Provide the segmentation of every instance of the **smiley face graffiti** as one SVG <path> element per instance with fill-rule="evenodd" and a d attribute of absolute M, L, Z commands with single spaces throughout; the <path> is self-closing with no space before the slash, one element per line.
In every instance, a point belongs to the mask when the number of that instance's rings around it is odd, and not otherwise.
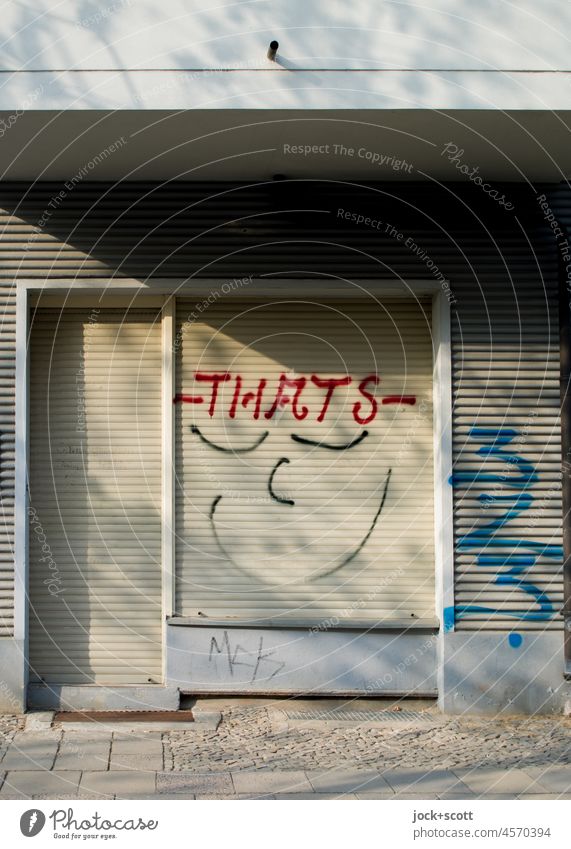
<path fill-rule="evenodd" d="M 383 395 L 379 400 L 368 390 L 381 384 L 377 374 L 355 380 L 350 376 L 322 378 L 318 376 L 292 378 L 282 373 L 279 378 L 276 391 L 268 407 L 263 409 L 262 402 L 268 379 L 259 378 L 256 392 L 243 393 L 242 405 L 245 409 L 253 401 L 252 418 L 270 420 L 288 408 L 294 420 L 301 421 L 308 417 L 311 407 L 301 401 L 302 393 L 308 382 L 325 391 L 319 405 L 314 405 L 312 410 L 316 422 L 324 422 L 335 392 L 339 387 L 357 386 L 360 399 L 352 403 L 352 417 L 357 424 L 374 421 L 380 405 L 395 404 L 415 405 L 416 396 Z M 308 533 L 303 534 L 305 557 L 310 549 L 314 549 L 313 565 L 305 580 L 313 581 L 335 574 L 351 563 L 363 550 L 373 533 L 386 503 L 392 471 L 390 467 L 380 471 L 368 501 L 368 517 L 366 526 L 347 546 L 347 537 L 328 547 L 329 557 L 319 557 L 319 549 L 326 549 L 323 533 L 317 534 L 316 541 L 308 541 Z M 310 496 L 308 504 L 303 504 L 309 487 L 301 487 L 301 497 L 291 497 L 280 484 L 281 471 L 292 464 L 292 456 L 281 456 L 273 459 L 268 469 L 265 485 L 269 502 L 286 509 L 298 508 L 297 515 L 284 517 L 285 526 L 300 528 L 318 518 L 323 512 Z M 220 555 L 237 569 L 249 575 L 259 575 L 259 570 L 252 567 L 252 561 L 243 563 L 232 540 L 226 540 L 228 528 L 232 526 L 231 511 L 223 516 L 227 498 L 220 491 L 213 496 L 209 510 L 210 528 Z M 349 452 L 359 448 L 363 451 L 370 436 L 369 430 L 364 429 L 346 441 L 337 442 L 315 439 L 295 431 L 289 434 L 290 455 L 294 454 L 293 463 L 315 463 L 315 452 Z M 220 444 L 206 435 L 198 425 L 194 423 L 189 426 L 191 434 L 203 445 L 220 454 L 237 456 L 250 455 L 265 446 L 272 432 L 263 429 L 248 445 L 237 447 Z M 174 403 L 206 405 L 210 419 L 215 415 L 219 401 L 219 386 L 232 379 L 229 373 L 195 374 L 195 380 L 211 385 L 210 398 L 199 395 L 177 394 Z M 243 383 L 241 375 L 234 375 L 235 387 L 227 416 L 234 419 Z M 293 544 L 289 551 L 281 550 L 291 557 L 299 556 L 300 545 Z M 326 488 L 325 502 L 336 496 L 332 485 Z M 286 394 L 287 387 L 295 389 L 293 393 Z M 369 403 L 366 410 L 363 398 Z"/>
<path fill-rule="evenodd" d="M 264 622 L 293 617 L 302 620 L 345 610 L 348 618 L 398 619 L 431 618 L 434 609 L 432 371 L 433 353 L 430 329 L 430 305 L 396 301 L 386 307 L 362 302 L 314 303 L 309 301 L 264 303 L 256 301 L 212 304 L 206 313 L 186 323 L 190 301 L 180 311 L 175 377 L 176 535 L 177 612 L 190 616 Z"/>
<path fill-rule="evenodd" d="M 313 580 L 317 577 L 326 577 L 338 571 L 348 564 L 359 554 L 372 534 L 383 509 L 386 500 L 392 469 L 389 468 L 382 489 L 382 496 L 377 510 L 365 535 L 349 553 L 342 556 L 340 562 L 315 576 Z M 343 451 L 351 449 L 362 442 L 369 435 L 366 430 L 348 444 L 335 445 L 317 442 L 300 436 L 296 434 L 291 434 L 291 439 L 297 443 L 330 450 Z M 272 468 L 268 480 L 268 491 L 271 499 L 279 504 L 294 507 L 296 500 L 277 494 L 274 488 L 274 477 L 282 465 L 291 463 L 288 457 L 280 457 Z M 219 548 L 224 557 L 236 566 L 240 568 L 231 554 L 225 547 L 216 525 L 215 513 L 223 497 L 220 493 L 213 499 L 209 516 L 213 534 Z M 193 425 L 190 430 L 213 449 L 231 453 L 236 450 L 217 445 L 206 438 L 197 427 Z M 270 434 L 266 430 L 251 447 L 237 449 L 236 453 L 249 453 L 259 447 Z"/>

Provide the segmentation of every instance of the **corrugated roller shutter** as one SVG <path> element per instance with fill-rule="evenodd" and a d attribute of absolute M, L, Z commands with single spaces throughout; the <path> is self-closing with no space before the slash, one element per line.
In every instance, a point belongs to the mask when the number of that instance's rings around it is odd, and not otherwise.
<path fill-rule="evenodd" d="M 519 431 L 504 447 L 531 461 L 535 471 L 525 511 L 492 529 L 496 535 L 518 541 L 517 547 L 503 551 L 528 559 L 504 562 L 499 545 L 471 549 L 464 530 L 484 530 L 491 506 L 477 496 L 490 496 L 488 488 L 462 479 L 455 482 L 457 629 L 561 628 L 562 569 L 557 550 L 525 548 L 526 542 L 560 546 L 560 500 L 553 478 L 559 443 L 556 392 L 558 350 L 557 331 L 556 257 L 553 235 L 537 202 L 537 193 L 546 193 L 550 206 L 561 219 L 571 224 L 571 193 L 566 185 L 530 187 L 511 183 L 501 187 L 518 213 L 505 211 L 478 188 L 461 181 L 437 186 L 433 182 L 348 185 L 336 182 L 300 180 L 256 184 L 183 182 L 102 184 L 85 181 L 69 193 L 63 183 L 3 183 L 0 187 L 0 274 L 10 287 L 14 278 L 76 278 L 131 276 L 209 277 L 223 280 L 250 275 L 338 277 L 385 280 L 448 279 L 454 295 L 452 307 L 455 426 L 454 460 L 458 471 L 470 473 L 494 444 L 475 441 L 473 427 L 508 428 Z M 13 337 L 9 322 L 6 353 L 6 432 L 1 435 L 11 449 Z M 370 216 L 391 226 L 379 230 L 339 218 L 339 209 Z M 10 549 L 12 468 L 1 472 L 7 495 L 6 552 Z M 481 605 L 494 610 L 483 614 L 462 612 L 460 606 Z M 513 498 L 520 490 L 506 486 L 502 494 Z M 5 588 L 11 593 L 8 559 Z M 546 619 L 525 619 L 533 610 Z M 507 609 L 508 599 L 512 616 L 496 612 Z"/>
<path fill-rule="evenodd" d="M 14 469 L 15 465 L 14 438 L 15 336 L 15 287 L 7 285 L 0 286 L 0 636 L 8 636 L 13 633 L 14 617 L 13 609 L 14 581 L 13 567 L 14 557 Z"/>
<path fill-rule="evenodd" d="M 37 309 L 31 333 L 30 374 L 30 662 L 34 677 L 50 683 L 130 684 L 161 681 L 161 321 L 157 311 L 92 309 Z"/>
<path fill-rule="evenodd" d="M 461 292 L 462 320 L 453 324 L 454 460 L 456 568 L 455 613 L 457 630 L 505 629 L 534 630 L 561 628 L 562 584 L 560 435 L 559 406 L 559 358 L 557 333 L 556 294 L 552 286 L 546 292 L 539 282 L 520 281 L 517 290 L 499 289 L 484 296 L 475 289 Z"/>
<path fill-rule="evenodd" d="M 407 300 L 349 304 L 281 301 L 274 303 L 218 301 L 197 317 L 193 301 L 179 301 L 177 331 L 176 456 L 177 460 L 176 533 L 177 612 L 184 615 L 257 621 L 321 620 L 422 623 L 434 622 L 432 363 L 430 303 Z"/>

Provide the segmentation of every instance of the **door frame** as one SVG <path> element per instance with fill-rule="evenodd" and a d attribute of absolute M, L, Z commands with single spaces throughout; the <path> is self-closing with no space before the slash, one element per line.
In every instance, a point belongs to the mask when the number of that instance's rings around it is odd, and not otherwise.
<path fill-rule="evenodd" d="M 434 542 L 435 576 L 435 615 L 440 624 L 437 676 L 440 692 L 444 634 L 453 631 L 454 624 L 444 620 L 444 610 L 454 606 L 453 494 L 450 480 L 452 469 L 452 407 L 450 290 L 431 279 L 397 283 L 380 280 L 359 280 L 349 288 L 345 282 L 328 279 L 292 279 L 269 276 L 258 278 L 251 276 L 230 282 L 221 278 L 154 278 L 144 281 L 129 278 L 43 279 L 25 279 L 17 281 L 16 312 L 15 471 L 15 595 L 14 603 L 15 637 L 24 646 L 25 688 L 28 684 L 28 591 L 29 569 L 28 536 L 29 410 L 29 312 L 32 305 L 69 307 L 93 304 L 93 295 L 98 295 L 102 307 L 160 306 L 162 310 L 162 587 L 163 676 L 166 672 L 166 623 L 174 608 L 175 569 L 174 486 L 174 413 L 173 406 L 175 371 L 176 296 L 195 297 L 203 302 L 215 290 L 232 299 L 323 297 L 333 301 L 370 295 L 380 300 L 384 297 L 432 297 L 433 374 Z M 145 691 L 167 686 L 166 677 L 162 684 L 146 685 Z M 80 685 L 98 690 L 98 685 Z"/>

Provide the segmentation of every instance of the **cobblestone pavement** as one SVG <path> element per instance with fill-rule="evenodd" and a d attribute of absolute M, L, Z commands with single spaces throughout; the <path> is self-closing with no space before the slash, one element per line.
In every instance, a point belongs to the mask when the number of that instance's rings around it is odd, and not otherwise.
<path fill-rule="evenodd" d="M 17 731 L 22 729 L 24 725 L 24 718 L 20 717 L 0 714 L 0 758 L 1 758 Z"/>
<path fill-rule="evenodd" d="M 425 769 L 485 766 L 522 768 L 547 764 L 571 764 L 571 719 L 562 717 L 514 718 L 505 719 L 444 717 L 436 713 L 430 715 L 430 722 L 404 724 L 395 716 L 395 722 L 382 726 L 331 727 L 330 723 L 311 723 L 312 727 L 304 728 L 304 722 L 286 723 L 282 711 L 267 707 L 253 708 L 227 708 L 217 731 L 174 731 L 165 736 L 165 767 L 177 770 L 193 771 L 266 768 L 271 770 L 330 769 L 346 766 L 361 768 L 387 769 L 392 767 Z"/>
<path fill-rule="evenodd" d="M 209 798 L 320 799 L 397 798 L 436 799 L 504 798 L 549 799 L 571 798 L 571 717 L 504 718 L 444 717 L 432 708 L 419 711 L 406 707 L 399 713 L 349 703 L 349 714 L 336 705 L 292 702 L 248 703 L 228 699 L 217 704 L 205 699 L 193 708 L 195 720 L 187 729 L 143 730 L 134 723 L 104 728 L 94 724 L 58 725 L 51 713 L 28 714 L 25 718 L 0 717 L 0 799 L 114 799 L 119 798 L 194 799 Z"/>

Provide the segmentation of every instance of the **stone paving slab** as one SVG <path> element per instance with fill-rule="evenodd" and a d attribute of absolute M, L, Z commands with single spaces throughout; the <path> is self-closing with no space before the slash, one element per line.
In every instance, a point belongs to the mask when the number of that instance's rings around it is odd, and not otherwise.
<path fill-rule="evenodd" d="M 480 798 L 486 800 L 514 800 L 526 798 L 525 796 L 512 793 L 487 793 L 483 795 L 479 795 L 475 798 Z"/>
<path fill-rule="evenodd" d="M 55 739 L 39 740 L 34 738 L 26 739 L 18 734 L 6 751 L 0 765 L 5 771 L 14 770 L 49 770 L 53 767 L 59 745 L 59 741 Z"/>
<path fill-rule="evenodd" d="M 109 760 L 108 756 L 87 755 L 68 753 L 63 755 L 59 753 L 56 758 L 54 766 L 54 770 L 75 770 L 79 769 L 86 772 L 105 771 L 109 770 Z"/>
<path fill-rule="evenodd" d="M 357 798 L 362 799 L 405 800 L 429 801 L 431 800 L 454 801 L 474 801 L 481 798 L 485 800 L 506 800 L 527 799 L 554 800 L 560 797 L 554 794 L 545 794 L 541 795 L 533 794 L 520 794 L 511 793 L 486 794 L 482 796 L 472 793 L 431 793 L 427 792 L 417 793 L 404 793 L 390 794 L 370 792 L 356 792 Z"/>
<path fill-rule="evenodd" d="M 458 792 L 444 792 L 436 794 L 438 799 L 447 800 L 460 800 L 475 799 L 480 798 L 478 794 L 468 789 L 467 790 Z"/>
<path fill-rule="evenodd" d="M 156 790 L 155 777 L 155 772 L 117 771 L 103 772 L 83 773 L 79 787 L 82 793 L 91 793 L 120 796 L 126 795 L 133 796 L 140 794 L 154 794 Z"/>
<path fill-rule="evenodd" d="M 82 739 L 83 738 L 70 739 L 65 737 L 59 745 L 58 756 L 76 754 L 76 756 L 96 756 L 109 758 L 111 746 L 111 739 L 106 740 Z"/>
<path fill-rule="evenodd" d="M 432 795 L 423 793 L 404 793 L 396 794 L 393 792 L 369 791 L 359 791 L 355 794 L 358 800 L 382 800 L 386 801 L 405 800 L 426 800 L 432 799 L 437 800 L 439 797 L 435 794 Z"/>
<path fill-rule="evenodd" d="M 30 798 L 37 795 L 47 795 L 56 799 L 63 795 L 76 796 L 81 775 L 81 771 L 65 771 L 61 772 L 42 770 L 9 771 L 0 791 L 0 799 L 8 795 L 17 795 L 21 798 Z"/>
<path fill-rule="evenodd" d="M 163 759 L 162 755 L 120 755 L 112 756 L 109 766 L 109 770 L 134 770 L 158 772 L 163 771 Z"/>
<path fill-rule="evenodd" d="M 251 772 L 240 771 L 232 774 L 234 786 L 237 793 L 287 793 L 312 792 L 313 788 L 306 774 L 302 771 L 280 772 L 259 771 Z"/>
<path fill-rule="evenodd" d="M 59 794 L 56 796 L 52 793 L 43 793 L 39 794 L 34 794 L 31 798 L 34 800 L 58 800 L 56 801 L 65 800 L 76 800 L 80 798 L 77 793 L 73 794 Z"/>
<path fill-rule="evenodd" d="M 88 744 L 93 745 L 94 748 L 98 746 L 102 747 L 106 746 L 110 746 L 113 739 L 112 733 L 108 732 L 94 730 L 76 731 L 66 729 L 61 735 L 61 746 L 72 745 L 80 745 Z"/>
<path fill-rule="evenodd" d="M 134 725 L 125 727 L 124 723 L 121 729 L 113 733 L 113 739 L 116 743 L 120 742 L 126 744 L 130 742 L 134 743 L 138 741 L 141 742 L 162 741 L 163 737 L 163 732 L 157 730 L 153 731 L 142 731 L 139 727 Z"/>
<path fill-rule="evenodd" d="M 481 796 L 491 793 L 504 793 L 516 794 L 541 791 L 541 787 L 532 775 L 521 769 L 505 769 L 486 767 L 471 770 L 455 769 L 454 771 L 466 786 Z"/>
<path fill-rule="evenodd" d="M 529 774 L 537 781 L 537 785 L 535 792 L 539 793 L 545 791 L 551 793 L 571 793 L 571 766 L 546 765 L 545 767 L 530 767 L 528 770 Z"/>
<path fill-rule="evenodd" d="M 340 793 L 365 791 L 386 792 L 394 796 L 394 791 L 378 771 L 341 769 L 318 773 L 312 772 L 307 773 L 311 784 L 315 791 L 321 793 Z"/>
<path fill-rule="evenodd" d="M 30 731 L 47 730 L 51 729 L 54 713 L 53 711 L 37 711 L 28 713 L 25 718 L 25 730 Z"/>
<path fill-rule="evenodd" d="M 429 771 L 419 770 L 391 770 L 383 773 L 383 777 L 391 788 L 397 793 L 427 793 L 464 792 L 470 789 L 459 777 L 449 770 L 433 770 Z"/>
<path fill-rule="evenodd" d="M 29 797 L 25 795 L 21 794 L 8 794 L 0 793 L 0 801 L 5 801 L 14 800 L 21 801 L 26 799 L 30 799 L 43 798 L 42 796 L 35 796 Z M 78 798 L 75 795 L 73 798 L 74 799 Z"/>
<path fill-rule="evenodd" d="M 200 794 L 196 796 L 196 801 L 227 800 L 267 801 L 276 800 L 278 797 L 272 794 L 264 794 L 260 795 L 254 794 L 218 794 L 214 793 L 212 794 Z"/>
<path fill-rule="evenodd" d="M 10 742 L 14 744 L 38 742 L 47 742 L 52 741 L 60 742 L 62 739 L 62 732 L 56 729 L 51 728 L 47 728 L 43 730 L 26 731 L 25 729 L 19 730 L 12 736 Z"/>
<path fill-rule="evenodd" d="M 528 794 L 520 796 L 519 798 L 530 800 L 548 801 L 555 800 L 567 800 L 571 799 L 571 794 L 551 794 L 545 793 L 543 794 Z"/>
<path fill-rule="evenodd" d="M 155 793 L 146 795 L 142 794 L 137 794 L 133 796 L 129 796 L 128 794 L 123 794 L 120 798 L 125 800 L 132 799 L 143 800 L 166 801 L 185 801 L 183 800 L 194 801 L 197 797 L 193 794 L 186 794 L 182 793 L 178 794 L 159 794 Z M 234 796 L 229 798 L 235 798 Z"/>
<path fill-rule="evenodd" d="M 346 801 L 356 801 L 358 797 L 356 794 L 349 793 L 345 794 L 325 793 L 319 793 L 292 793 L 276 794 L 275 799 L 278 800 L 290 800 L 313 801 L 337 801 L 341 800 Z"/>
<path fill-rule="evenodd" d="M 162 758 L 163 750 L 163 744 L 160 737 L 155 738 L 137 737 L 120 737 L 114 736 L 112 743 L 112 757 L 119 755 L 127 755 L 150 756 L 157 755 Z"/>
<path fill-rule="evenodd" d="M 193 708 L 194 724 L 193 731 L 202 732 L 203 730 L 212 731 L 216 731 L 222 719 L 222 715 L 220 712 L 203 709 L 197 709 Z"/>
<path fill-rule="evenodd" d="M 234 787 L 230 773 L 205 774 L 187 773 L 166 773 L 157 773 L 157 790 L 160 794 L 167 793 L 189 793 L 198 795 L 211 793 L 234 794 Z"/>
<path fill-rule="evenodd" d="M 82 800 L 113 800 L 117 798 L 115 794 L 111 793 L 97 792 L 92 790 L 88 790 L 82 791 L 81 788 L 78 791 L 77 799 Z"/>
<path fill-rule="evenodd" d="M 66 739 L 60 745 L 55 762 L 54 769 L 80 769 L 84 771 L 99 771 L 108 769 L 110 753 L 111 741 L 78 740 L 73 742 Z"/>

